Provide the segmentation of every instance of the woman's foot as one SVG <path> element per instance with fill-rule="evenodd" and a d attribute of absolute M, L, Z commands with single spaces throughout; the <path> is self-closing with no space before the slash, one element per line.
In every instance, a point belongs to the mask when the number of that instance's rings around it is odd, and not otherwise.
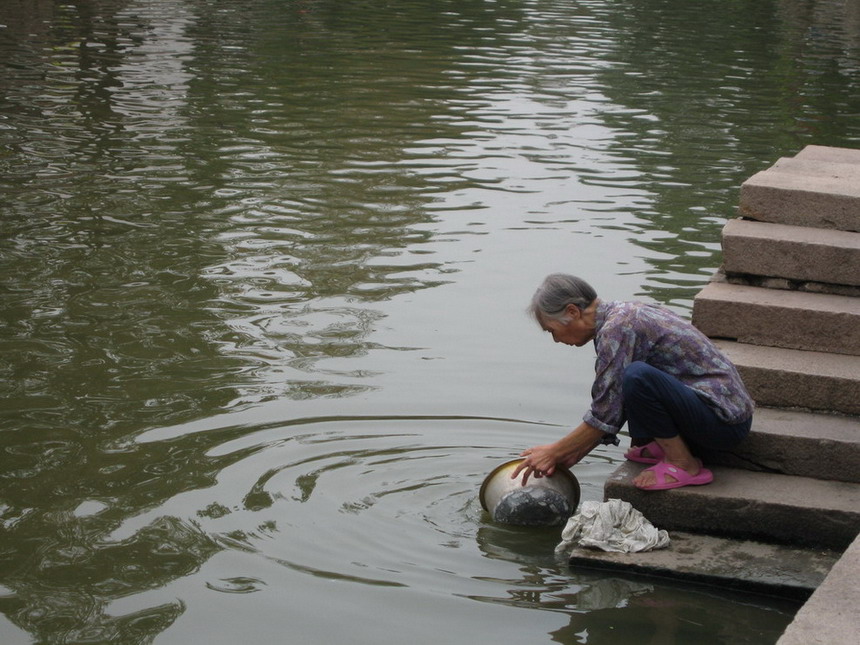
<path fill-rule="evenodd" d="M 700 462 L 696 460 L 695 468 L 685 469 L 667 462 L 661 462 L 644 470 L 640 475 L 633 480 L 634 485 L 643 490 L 667 490 L 692 485 L 704 485 L 713 481 L 713 475 L 710 470 L 704 468 Z"/>
<path fill-rule="evenodd" d="M 654 473 L 654 467 L 643 470 L 633 481 L 634 485 L 640 488 L 649 489 L 659 485 L 674 484 L 686 479 L 686 476 L 695 478 L 703 468 L 700 461 L 692 455 L 683 439 L 679 435 L 671 438 L 658 438 L 654 440 L 658 448 L 663 451 L 664 457 L 654 466 L 660 466 L 664 463 L 681 469 L 686 475 L 675 473 L 679 476 L 673 476 L 672 472 L 664 468 L 660 468 L 659 476 L 662 481 L 658 481 L 658 473 Z"/>
<path fill-rule="evenodd" d="M 625 454 L 625 458 L 631 461 L 640 463 L 655 464 L 660 462 L 665 458 L 665 454 L 663 450 L 655 440 L 640 446 L 632 446 Z"/>

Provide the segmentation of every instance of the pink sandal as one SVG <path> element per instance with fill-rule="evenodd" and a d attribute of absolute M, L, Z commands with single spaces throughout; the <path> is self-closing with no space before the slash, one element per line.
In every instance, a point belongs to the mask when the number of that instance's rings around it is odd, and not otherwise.
<path fill-rule="evenodd" d="M 713 482 L 713 473 L 709 470 L 701 466 L 701 462 L 699 462 L 701 470 L 697 475 L 691 475 L 686 471 L 678 467 L 666 462 L 661 462 L 642 471 L 652 471 L 655 473 L 656 483 L 650 486 L 636 486 L 642 490 L 664 490 L 678 488 L 690 485 L 703 485 Z M 667 475 L 671 477 L 677 481 L 667 481 Z"/>
<path fill-rule="evenodd" d="M 631 447 L 625 454 L 626 459 L 639 463 L 654 464 L 660 463 L 665 458 L 665 453 L 655 440 L 649 443 L 641 446 Z M 648 452 L 649 456 L 643 455 L 644 450 Z"/>

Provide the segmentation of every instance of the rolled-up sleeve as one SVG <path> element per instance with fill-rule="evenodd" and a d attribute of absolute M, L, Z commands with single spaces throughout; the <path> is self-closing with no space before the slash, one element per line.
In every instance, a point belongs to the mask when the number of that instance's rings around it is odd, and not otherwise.
<path fill-rule="evenodd" d="M 605 330 L 595 348 L 597 353 L 595 368 L 595 378 L 592 388 L 592 403 L 582 420 L 607 434 L 603 443 L 618 443 L 617 434 L 626 421 L 623 404 L 622 391 L 622 381 L 625 369 L 633 360 L 634 335 L 632 331 L 617 327 Z"/>

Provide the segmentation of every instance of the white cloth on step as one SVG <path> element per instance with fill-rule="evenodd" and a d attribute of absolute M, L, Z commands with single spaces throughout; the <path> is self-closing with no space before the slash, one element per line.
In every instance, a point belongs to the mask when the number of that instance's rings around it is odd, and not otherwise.
<path fill-rule="evenodd" d="M 601 549 L 608 552 L 638 552 L 668 547 L 670 540 L 666 530 L 659 530 L 628 502 L 617 499 L 611 499 L 605 502 L 583 502 L 578 513 L 570 517 L 562 533 L 562 541 L 556 548 L 556 553 L 569 553 L 574 548 L 580 546 Z"/>

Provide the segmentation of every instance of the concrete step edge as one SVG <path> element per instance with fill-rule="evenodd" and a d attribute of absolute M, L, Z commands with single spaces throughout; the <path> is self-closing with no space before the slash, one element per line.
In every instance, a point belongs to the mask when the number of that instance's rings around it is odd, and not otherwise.
<path fill-rule="evenodd" d="M 833 566 L 825 579 L 798 613 L 778 641 L 776 645 L 829 645 L 835 643 L 849 643 L 857 640 L 857 635 L 860 631 L 860 618 L 856 609 L 860 603 L 860 587 L 857 583 L 857 572 L 860 568 L 860 536 L 858 536 Z"/>
<path fill-rule="evenodd" d="M 803 288 L 804 283 L 820 283 L 816 290 L 826 292 L 860 287 L 860 273 L 855 268 L 860 265 L 860 233 L 796 226 L 736 218 L 727 222 L 722 232 L 723 266 L 726 273 L 734 275 L 749 275 L 764 278 L 789 280 L 797 284 L 781 288 Z M 850 295 L 859 295 L 856 290 Z"/>
<path fill-rule="evenodd" d="M 656 526 L 671 531 L 688 531 L 744 539 L 756 539 L 782 543 L 840 549 L 846 548 L 860 531 L 860 484 L 828 481 L 795 476 L 755 472 L 717 466 L 713 468 L 714 482 L 704 486 L 691 486 L 665 491 L 642 491 L 633 486 L 632 479 L 647 466 L 626 461 L 608 478 L 604 487 L 604 497 L 628 501 Z"/>
<path fill-rule="evenodd" d="M 805 159 L 860 164 L 860 149 L 814 145 L 807 145 L 793 157 L 797 159 Z"/>
<path fill-rule="evenodd" d="M 787 173 L 799 175 L 806 177 L 814 177 L 829 180 L 839 184 L 843 184 L 847 187 L 853 186 L 860 178 L 860 166 L 856 163 L 849 162 L 844 160 L 828 159 L 809 159 L 802 156 L 780 158 L 764 172 L 776 173 Z"/>
<path fill-rule="evenodd" d="M 727 282 L 744 286 L 750 286 L 776 290 L 837 295 L 857 298 L 860 297 L 860 285 L 849 285 L 837 282 L 823 282 L 805 279 L 799 276 L 791 277 L 784 275 L 785 272 L 776 271 L 775 273 L 783 273 L 781 277 L 777 277 L 754 273 L 747 273 L 731 272 L 724 264 L 724 269 Z"/>
<path fill-rule="evenodd" d="M 712 279 L 703 289 L 705 296 L 726 301 L 737 301 L 746 306 L 753 306 L 760 307 L 765 306 L 782 307 L 799 311 L 822 311 L 853 316 L 860 316 L 860 299 L 839 295 L 791 291 L 787 292 L 752 286 L 733 285 L 726 281 L 722 272 L 717 272 Z"/>
<path fill-rule="evenodd" d="M 834 412 L 852 415 L 860 415 L 860 357 L 812 351 L 769 347 L 716 339 L 714 343 L 736 366 L 750 394 L 759 405 L 786 408 L 803 408 L 810 410 Z"/>
<path fill-rule="evenodd" d="M 851 381 L 860 380 L 860 357 L 822 352 L 779 348 L 741 343 L 717 338 L 712 341 L 724 351 L 733 353 L 739 360 L 756 361 L 763 367 L 772 370 L 845 379 Z"/>
<path fill-rule="evenodd" d="M 834 173 L 810 174 L 786 170 L 790 165 L 783 165 L 780 171 L 780 165 L 786 160 L 780 160 L 776 165 L 756 173 L 741 184 L 741 210 L 745 204 L 745 197 L 749 197 L 758 188 L 774 191 L 787 196 L 794 195 L 801 199 L 823 199 L 836 198 L 850 202 L 860 201 L 860 188 L 854 180 L 858 170 L 857 166 L 852 164 L 832 164 L 837 167 L 851 169 L 851 175 L 847 177 Z M 765 206 L 777 206 L 776 202 L 769 204 L 762 202 Z"/>
<path fill-rule="evenodd" d="M 592 569 L 679 580 L 688 583 L 701 584 L 803 600 L 807 599 L 823 582 L 840 557 L 840 552 L 833 550 L 782 545 L 746 540 L 734 540 L 709 535 L 672 531 L 668 548 L 634 553 L 610 552 L 579 546 L 573 548 L 568 554 L 570 566 L 576 569 Z"/>
<path fill-rule="evenodd" d="M 803 412 L 795 410 L 763 407 L 756 410 L 750 435 L 733 450 L 708 453 L 705 463 L 759 471 L 838 481 L 860 483 L 860 417 Z"/>
<path fill-rule="evenodd" d="M 857 232 L 860 228 L 860 182 L 839 178 L 815 176 L 767 170 L 757 173 L 741 184 L 738 210 L 741 214 L 754 220 L 800 226 Z"/>
<path fill-rule="evenodd" d="M 737 237 L 753 239 L 758 239 L 769 242 L 784 242 L 801 243 L 807 246 L 818 246 L 852 250 L 860 249 L 860 233 L 851 231 L 840 231 L 769 222 L 764 222 L 746 218 L 738 217 L 727 221 L 722 230 L 722 237 Z"/>
<path fill-rule="evenodd" d="M 839 295 L 776 290 L 728 283 L 720 273 L 695 296 L 692 317 L 693 324 L 709 337 L 732 339 L 744 343 L 776 347 L 860 356 L 860 298 Z"/>

